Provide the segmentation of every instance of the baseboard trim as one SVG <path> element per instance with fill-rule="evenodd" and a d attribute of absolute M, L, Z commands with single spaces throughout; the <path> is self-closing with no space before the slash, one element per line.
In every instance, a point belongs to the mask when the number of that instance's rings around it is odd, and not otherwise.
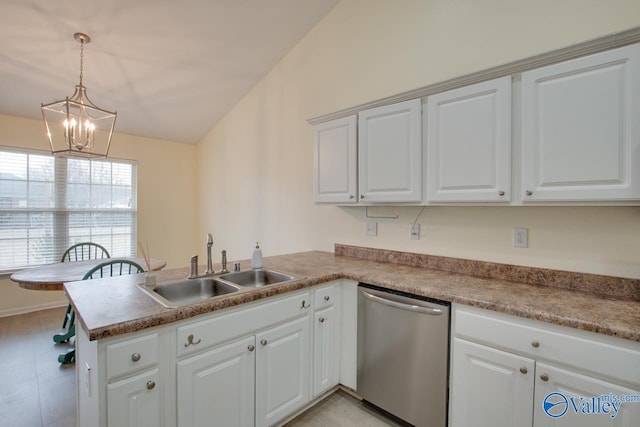
<path fill-rule="evenodd" d="M 69 303 L 65 301 L 58 301 L 54 302 L 30 306 L 2 310 L 0 310 L 0 317 L 5 317 L 23 314 L 44 310 L 53 308 L 64 307 Z"/>

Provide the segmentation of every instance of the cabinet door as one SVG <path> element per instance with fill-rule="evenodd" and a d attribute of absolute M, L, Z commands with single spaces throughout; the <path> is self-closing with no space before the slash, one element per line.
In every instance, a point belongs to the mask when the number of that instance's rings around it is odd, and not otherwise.
<path fill-rule="evenodd" d="M 157 427 L 161 425 L 160 416 L 159 372 L 157 368 L 139 375 L 109 384 L 107 388 L 107 426 L 112 427 Z"/>
<path fill-rule="evenodd" d="M 427 101 L 428 117 L 428 155 L 427 180 L 429 201 L 438 202 L 508 202 L 510 198 L 511 174 L 511 77 L 505 77 L 430 96 Z"/>
<path fill-rule="evenodd" d="M 586 201 L 627 200 L 640 198 L 640 158 L 637 154 L 640 146 L 640 45 L 633 45 L 522 73 L 522 197 L 524 201 Z"/>
<path fill-rule="evenodd" d="M 256 361 L 256 426 L 266 426 L 274 424 L 310 401 L 310 382 L 311 372 L 310 353 L 311 349 L 310 336 L 310 326 L 311 316 L 307 315 L 256 335 L 257 348 Z"/>
<path fill-rule="evenodd" d="M 476 427 L 480 426 L 503 427 L 530 427 L 532 423 L 532 409 L 535 364 L 533 360 L 460 339 L 455 337 L 453 345 L 453 358 L 450 407 L 450 426 L 455 427 Z"/>
<path fill-rule="evenodd" d="M 254 420 L 255 338 L 251 336 L 236 342 L 218 347 L 202 354 L 190 357 L 178 362 L 177 375 L 178 423 L 179 427 L 195 427 L 208 425 L 233 426 L 253 426 Z"/>
<path fill-rule="evenodd" d="M 537 363 L 536 368 L 535 398 L 534 409 L 534 427 L 631 427 L 640 425 L 640 401 L 622 403 L 617 414 L 610 402 L 622 396 L 629 396 L 639 398 L 640 390 L 632 390 L 621 386 L 542 363 Z"/>
<path fill-rule="evenodd" d="M 316 202 L 333 203 L 357 203 L 357 116 L 346 117 L 314 126 L 314 196 Z"/>
<path fill-rule="evenodd" d="M 362 202 L 420 202 L 422 194 L 421 186 L 422 174 L 421 101 L 418 99 L 376 108 L 360 112 L 358 118 L 358 169 L 360 197 Z"/>
<path fill-rule="evenodd" d="M 337 322 L 336 310 L 333 306 L 316 312 L 314 318 L 313 383 L 313 396 L 314 398 L 338 384 L 339 364 L 339 328 Z"/>

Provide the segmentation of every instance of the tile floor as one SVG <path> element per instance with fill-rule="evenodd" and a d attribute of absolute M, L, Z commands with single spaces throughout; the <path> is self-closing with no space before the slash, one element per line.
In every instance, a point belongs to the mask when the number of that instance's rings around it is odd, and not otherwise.
<path fill-rule="evenodd" d="M 397 424 L 374 411 L 355 398 L 342 391 L 337 391 L 285 425 L 285 427 L 374 427 L 401 426 Z"/>
<path fill-rule="evenodd" d="M 62 307 L 25 314 L 7 317 L 0 317 L 0 427 L 76 427 L 75 377 L 75 364 L 60 365 L 56 357 L 71 347 L 69 343 L 55 344 L 52 339 L 53 334 L 59 332 L 66 307 Z M 285 425 L 288 427 L 381 427 L 398 425 L 372 410 L 345 392 L 338 391 Z"/>
<path fill-rule="evenodd" d="M 0 425 L 10 427 L 71 427 L 76 425 L 75 379 L 75 364 L 60 365 L 56 357 L 70 348 L 68 343 L 54 344 L 51 336 L 61 330 L 61 324 L 66 308 L 65 307 L 0 318 Z"/>

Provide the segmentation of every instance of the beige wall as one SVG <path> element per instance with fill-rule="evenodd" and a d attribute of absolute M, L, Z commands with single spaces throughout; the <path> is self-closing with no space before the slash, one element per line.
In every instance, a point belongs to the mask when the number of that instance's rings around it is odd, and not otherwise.
<path fill-rule="evenodd" d="M 147 242 L 152 257 L 167 260 L 167 268 L 187 266 L 189 255 L 196 249 L 195 234 L 196 203 L 195 184 L 196 173 L 194 169 L 196 146 L 115 133 L 109 157 L 136 160 L 138 165 L 138 238 Z M 42 292 L 23 290 L 8 279 L 0 280 L 0 315 L 26 311 L 42 306 L 64 304 L 66 300 L 62 292 Z M 41 121 L 25 119 L 11 116 L 0 115 L 0 145 L 6 146 L 46 150 L 48 145 L 44 135 L 44 127 Z"/>
<path fill-rule="evenodd" d="M 198 236 L 213 232 L 217 250 L 227 248 L 230 260 L 249 257 L 255 240 L 262 241 L 264 256 L 310 249 L 332 250 L 334 242 L 467 258 L 640 278 L 640 207 L 427 207 L 420 218 L 422 237 L 418 242 L 409 239 L 409 226 L 421 209 L 417 207 L 371 209 L 376 214 L 400 214 L 399 221 L 379 220 L 377 237 L 364 237 L 364 209 L 314 205 L 312 198 L 312 131 L 306 119 L 331 112 L 640 25 L 640 3 L 636 0 L 601 1 L 591 0 L 531 0 L 527 1 L 469 0 L 392 1 L 384 0 L 344 0 L 283 59 L 198 145 Z M 529 249 L 511 248 L 511 231 L 514 226 L 529 227 Z"/>

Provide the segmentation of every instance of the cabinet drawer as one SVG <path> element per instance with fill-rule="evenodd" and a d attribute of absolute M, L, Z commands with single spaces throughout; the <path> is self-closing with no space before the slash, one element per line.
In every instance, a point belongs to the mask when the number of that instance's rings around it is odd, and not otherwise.
<path fill-rule="evenodd" d="M 318 310 L 333 306 L 335 299 L 335 285 L 331 285 L 314 290 L 314 306 L 315 310 Z"/>
<path fill-rule="evenodd" d="M 241 336 L 246 335 L 297 316 L 307 314 L 311 309 L 311 292 L 303 292 L 255 305 L 247 307 L 241 306 L 218 316 L 179 327 L 177 331 L 177 353 L 179 357 L 198 352 Z"/>
<path fill-rule="evenodd" d="M 547 360 L 579 368 L 632 384 L 640 385 L 640 343 L 615 338 L 588 332 L 513 316 L 476 309 L 461 308 L 455 310 L 455 327 L 454 334 L 459 337 L 501 348 L 532 357 L 538 360 Z"/>
<path fill-rule="evenodd" d="M 156 333 L 124 341 L 107 345 L 106 349 L 107 379 L 109 380 L 120 377 L 152 367 L 158 363 L 159 357 L 159 338 L 157 333 Z"/>

